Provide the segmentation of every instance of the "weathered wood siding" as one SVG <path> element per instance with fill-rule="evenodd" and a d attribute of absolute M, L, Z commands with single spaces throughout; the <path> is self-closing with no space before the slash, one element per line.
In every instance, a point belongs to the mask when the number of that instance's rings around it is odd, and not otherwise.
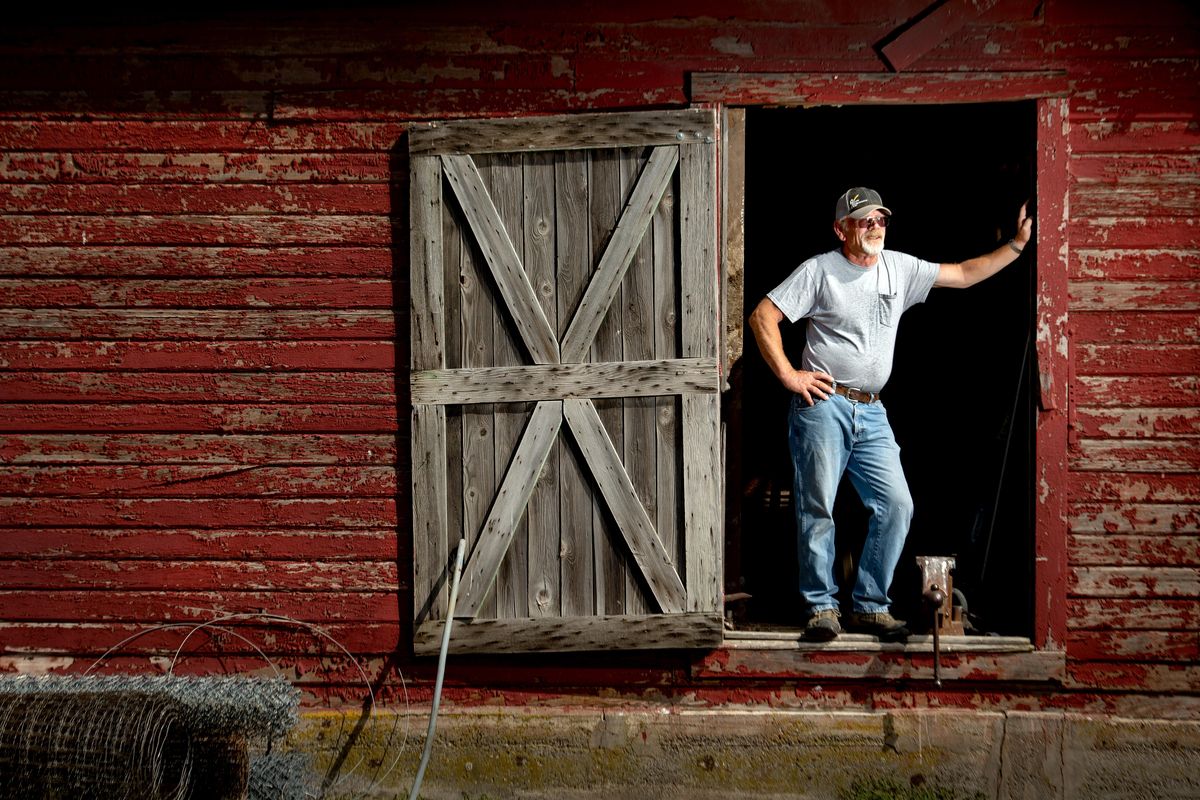
<path fill-rule="evenodd" d="M 214 13 L 214 17 L 63 20 L 29 11 L 0 33 L 0 670 L 83 669 L 115 642 L 148 625 L 258 609 L 318 622 L 355 652 L 378 663 L 398 649 L 404 662 L 411 619 L 407 383 L 407 124 L 414 120 L 680 106 L 689 102 L 689 74 L 700 72 L 886 72 L 874 46 L 929 4 L 924 0 L 879 4 L 699 2 L 683 17 L 654 5 L 545 4 L 522 13 L 503 4 L 446 2 L 407 12 Z M 1128 692 L 1133 708 L 1168 715 L 1195 710 L 1200 687 L 1200 343 L 1200 27 L 1189 3 L 1002 0 L 957 21 L 946 38 L 907 36 L 889 51 L 912 81 L 922 73 L 1062 70 L 1069 86 L 1068 307 L 1069 398 L 1068 485 L 1038 489 L 1066 493 L 1069 511 L 1066 692 L 1057 699 L 1013 693 L 1011 703 L 1111 709 L 1112 689 Z M 706 678 L 668 657 L 618 670 L 556 664 L 549 685 L 605 684 L 666 690 Z M 310 679 L 325 645 L 307 635 L 277 632 L 266 653 Z M 261 657 L 242 641 L 226 636 L 218 648 L 230 659 L 190 659 L 194 668 L 261 667 Z M 174 646 L 168 634 L 139 640 L 114 662 L 142 667 Z M 478 665 L 479 680 L 502 686 L 515 679 Z M 830 705 L 860 703 L 852 690 L 822 694 Z M 774 702 L 765 687 L 738 694 L 746 702 Z M 500 336 L 484 363 L 506 363 Z M 950 702 L 1006 703 L 970 692 Z M 530 566 L 557 554 L 528 553 Z"/>

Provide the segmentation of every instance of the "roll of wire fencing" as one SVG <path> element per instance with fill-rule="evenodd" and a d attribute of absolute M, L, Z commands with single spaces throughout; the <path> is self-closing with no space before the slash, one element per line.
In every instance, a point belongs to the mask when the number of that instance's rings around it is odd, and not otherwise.
<path fill-rule="evenodd" d="M 297 770 L 293 766 L 273 777 L 269 772 L 277 767 L 267 760 L 268 774 L 253 776 L 247 753 L 282 739 L 298 720 L 299 691 L 283 680 L 236 677 L 181 678 L 172 676 L 18 676 L 0 678 L 0 799 L 32 798 L 194 800 L 206 798 L 304 796 L 304 787 L 293 787 L 290 796 L 283 786 Z"/>

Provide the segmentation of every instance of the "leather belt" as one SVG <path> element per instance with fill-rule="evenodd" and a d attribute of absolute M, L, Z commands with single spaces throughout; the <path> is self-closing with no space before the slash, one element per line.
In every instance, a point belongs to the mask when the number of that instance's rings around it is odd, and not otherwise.
<path fill-rule="evenodd" d="M 876 402 L 879 398 L 879 393 L 862 391 L 841 385 L 835 385 L 834 392 L 853 401 L 863 403 L 871 403 Z"/>

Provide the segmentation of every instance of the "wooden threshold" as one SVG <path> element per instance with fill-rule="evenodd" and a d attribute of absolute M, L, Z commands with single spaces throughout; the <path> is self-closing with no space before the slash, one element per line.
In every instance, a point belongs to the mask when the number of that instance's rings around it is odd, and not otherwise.
<path fill-rule="evenodd" d="M 805 642 L 799 628 L 725 632 L 722 647 L 701 656 L 690 667 L 694 678 L 729 680 L 771 680 L 881 682 L 906 681 L 929 682 L 940 676 L 945 687 L 953 682 L 1062 684 L 1066 677 L 1066 657 L 1064 651 L 1036 650 L 1031 640 L 1024 637 L 972 636 L 941 636 L 939 667 L 935 672 L 933 641 L 930 635 L 912 636 L 906 643 L 886 643 L 871 635 L 843 633 L 830 643 Z"/>
<path fill-rule="evenodd" d="M 801 628 L 783 628 L 771 630 L 725 631 L 725 646 L 732 649 L 761 650 L 804 650 L 820 652 L 896 652 L 933 653 L 933 635 L 913 635 L 904 643 L 881 642 L 877 637 L 866 634 L 842 633 L 834 641 L 821 643 L 804 641 Z M 1034 648 L 1031 639 L 1024 637 L 998 636 L 941 636 L 940 647 L 942 653 L 1018 653 L 1033 652 Z"/>

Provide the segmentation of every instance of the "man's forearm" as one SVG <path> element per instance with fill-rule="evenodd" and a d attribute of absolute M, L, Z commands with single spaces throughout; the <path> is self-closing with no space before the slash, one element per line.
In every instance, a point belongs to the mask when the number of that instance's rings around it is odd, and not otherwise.
<path fill-rule="evenodd" d="M 1005 243 L 992 252 L 966 261 L 961 264 L 965 286 L 970 286 L 987 279 L 1015 261 L 1019 255 L 1013 244 Z"/>
<path fill-rule="evenodd" d="M 789 373 L 794 372 L 794 368 L 785 353 L 778 319 L 770 319 L 764 309 L 760 307 L 753 312 L 749 320 L 751 328 L 760 352 L 764 360 L 775 375 L 781 379 Z"/>
<path fill-rule="evenodd" d="M 1019 255 L 1012 245 L 1006 243 L 990 253 L 955 264 L 941 264 L 934 285 L 939 287 L 958 288 L 966 288 L 987 279 L 1015 261 Z"/>

